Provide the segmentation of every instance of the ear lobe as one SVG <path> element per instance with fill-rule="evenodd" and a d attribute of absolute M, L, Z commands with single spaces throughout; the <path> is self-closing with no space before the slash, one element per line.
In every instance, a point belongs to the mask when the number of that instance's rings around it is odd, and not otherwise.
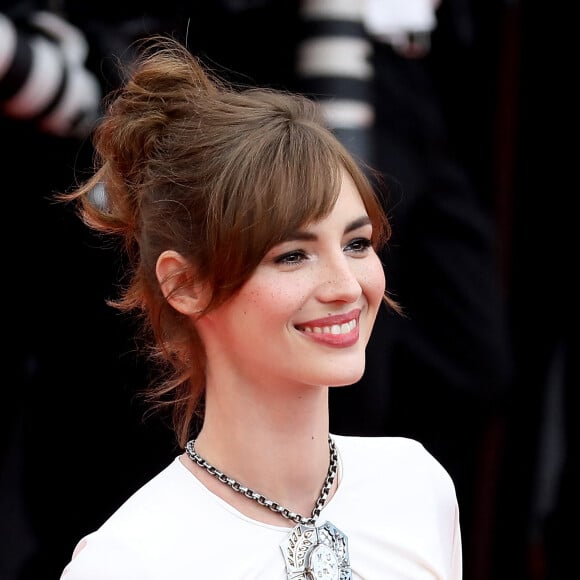
<path fill-rule="evenodd" d="M 179 312 L 185 315 L 192 316 L 200 313 L 203 307 L 202 300 L 203 296 L 199 290 L 199 286 L 194 282 L 194 272 L 190 263 L 180 254 L 173 250 L 166 250 L 160 254 L 157 260 L 156 267 L 156 275 L 162 291 L 166 299 L 171 306 Z"/>

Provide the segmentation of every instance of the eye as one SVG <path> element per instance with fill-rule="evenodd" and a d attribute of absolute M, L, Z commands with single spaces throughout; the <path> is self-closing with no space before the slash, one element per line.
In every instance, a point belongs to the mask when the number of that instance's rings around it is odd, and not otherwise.
<path fill-rule="evenodd" d="M 275 258 L 274 262 L 277 264 L 287 264 L 291 265 L 294 264 L 298 264 L 307 259 L 307 257 L 305 252 L 301 250 L 296 250 L 294 251 L 285 253 Z"/>
<path fill-rule="evenodd" d="M 345 251 L 356 253 L 360 253 L 360 254 L 364 253 L 372 246 L 372 242 L 370 239 L 361 237 L 354 239 L 345 246 Z"/>

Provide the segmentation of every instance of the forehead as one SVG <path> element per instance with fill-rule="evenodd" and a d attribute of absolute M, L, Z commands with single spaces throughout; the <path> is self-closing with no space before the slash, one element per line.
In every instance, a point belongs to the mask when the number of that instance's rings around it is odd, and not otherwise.
<path fill-rule="evenodd" d="M 316 230 L 318 226 L 329 225 L 336 225 L 336 227 L 348 231 L 371 224 L 371 221 L 360 193 L 351 177 L 346 172 L 343 176 L 339 194 L 334 204 L 328 214 L 318 219 L 309 222 L 299 229 L 299 231 L 290 233 L 290 237 L 294 239 L 312 239 L 316 235 L 311 230 Z"/>
<path fill-rule="evenodd" d="M 357 218 L 361 215 L 367 215 L 367 211 L 363 199 L 359 190 L 350 174 L 343 170 L 341 176 L 340 186 L 337 198 L 330 211 L 327 217 L 340 213 L 350 215 L 356 214 Z M 322 218 L 321 221 L 326 218 Z"/>

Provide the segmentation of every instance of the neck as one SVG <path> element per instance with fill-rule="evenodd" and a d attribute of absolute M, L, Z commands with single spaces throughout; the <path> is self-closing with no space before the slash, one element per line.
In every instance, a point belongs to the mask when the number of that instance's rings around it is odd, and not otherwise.
<path fill-rule="evenodd" d="M 310 526 L 314 526 L 319 515 L 331 493 L 338 469 L 338 456 L 334 441 L 329 435 L 328 439 L 329 449 L 329 465 L 323 484 L 312 509 L 309 514 L 295 512 L 287 507 L 255 490 L 243 484 L 215 467 L 199 455 L 195 447 L 195 440 L 190 440 L 186 446 L 186 453 L 193 462 L 204 469 L 213 477 L 244 497 L 256 502 L 262 507 L 266 507 L 273 512 L 295 523 Z"/>
<path fill-rule="evenodd" d="M 328 423 L 328 391 L 323 388 L 311 388 L 293 400 L 278 403 L 280 397 L 276 397 L 276 405 L 264 400 L 264 396 L 251 404 L 230 405 L 230 395 L 222 397 L 214 391 L 208 390 L 204 424 L 196 440 L 195 449 L 201 457 L 228 476 L 270 499 L 302 515 L 309 516 L 319 495 L 329 468 Z M 208 488 L 243 512 L 244 505 L 251 513 L 251 517 L 263 518 L 280 523 L 281 516 L 269 513 L 268 509 L 245 497 L 240 497 L 225 484 L 198 469 L 196 474 Z"/>

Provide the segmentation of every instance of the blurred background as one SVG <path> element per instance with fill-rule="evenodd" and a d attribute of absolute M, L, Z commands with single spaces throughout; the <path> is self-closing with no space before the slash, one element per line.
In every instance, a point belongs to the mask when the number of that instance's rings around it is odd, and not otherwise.
<path fill-rule="evenodd" d="M 78 539 L 99 525 L 122 501 L 180 452 L 161 417 L 143 418 L 143 409 L 135 395 L 148 376 L 134 340 L 132 324 L 104 303 L 115 295 L 123 269 L 113 250 L 101 247 L 67 207 L 54 203 L 53 194 L 70 188 L 91 170 L 90 132 L 102 111 L 101 98 L 121 83 L 116 62 L 132 63 L 134 41 L 158 32 L 175 35 L 221 75 L 235 82 L 300 90 L 319 100 L 331 127 L 358 158 L 379 170 L 388 188 L 384 199 L 395 233 L 383 256 L 389 289 L 406 311 L 405 319 L 382 312 L 369 347 L 366 375 L 357 385 L 331 391 L 331 428 L 338 433 L 411 436 L 421 441 L 444 465 L 456 483 L 463 530 L 465 580 L 562 580 L 576 578 L 574 531 L 578 518 L 579 461 L 577 364 L 570 333 L 573 314 L 572 208 L 576 101 L 572 79 L 577 68 L 567 5 L 510 0 L 256 0 L 144 1 L 136 8 L 107 1 L 0 2 L 0 135 L 4 143 L 0 165 L 3 179 L 5 296 L 5 374 L 0 420 L 0 580 L 58 579 Z"/>

